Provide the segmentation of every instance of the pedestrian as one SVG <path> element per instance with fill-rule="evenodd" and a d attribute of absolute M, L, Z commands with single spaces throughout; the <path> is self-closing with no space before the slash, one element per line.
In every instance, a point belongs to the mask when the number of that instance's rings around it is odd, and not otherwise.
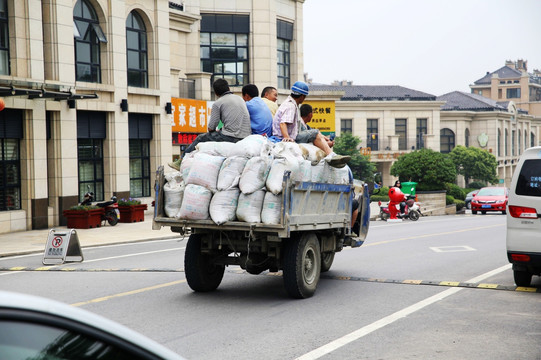
<path fill-rule="evenodd" d="M 272 136 L 272 123 L 273 117 L 269 108 L 259 96 L 259 92 L 257 86 L 253 84 L 249 84 L 242 87 L 242 97 L 245 101 L 250 117 L 250 121 L 252 134 L 264 135 L 269 137 Z"/>
<path fill-rule="evenodd" d="M 212 106 L 211 116 L 208 123 L 208 132 L 197 136 L 191 144 L 186 149 L 184 153 L 189 153 L 193 151 L 198 143 L 211 141 L 218 142 L 236 142 L 250 135 L 251 134 L 250 117 L 244 100 L 239 96 L 235 95 L 231 92 L 228 84 L 225 79 L 220 78 L 214 81 L 213 86 L 214 93 L 218 98 Z M 172 168 L 179 170 L 182 158 L 168 164 Z M 223 124 L 222 129 L 217 130 L 220 121 Z"/>
<path fill-rule="evenodd" d="M 263 90 L 261 94 L 262 99 L 269 108 L 273 117 L 274 117 L 277 110 L 278 109 L 277 98 L 278 92 L 277 94 L 277 89 L 271 86 L 266 86 Z"/>
<path fill-rule="evenodd" d="M 299 113 L 299 107 L 304 101 L 309 93 L 309 88 L 307 84 L 298 80 L 293 85 L 291 89 L 291 93 L 288 97 L 285 102 L 281 104 L 276 113 L 273 120 L 273 135 L 272 140 L 276 141 L 295 142 L 298 132 L 300 118 Z M 326 141 L 322 141 L 321 138 L 316 136 L 313 144 L 325 152 L 326 156 L 325 161 L 331 166 L 339 168 L 344 167 L 351 158 L 350 156 L 344 156 L 335 154 L 328 145 Z"/>

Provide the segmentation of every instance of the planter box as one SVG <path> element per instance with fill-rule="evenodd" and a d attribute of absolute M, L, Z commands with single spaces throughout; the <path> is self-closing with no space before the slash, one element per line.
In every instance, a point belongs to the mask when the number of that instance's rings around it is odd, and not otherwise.
<path fill-rule="evenodd" d="M 63 216 L 67 218 L 67 227 L 72 228 L 83 229 L 96 228 L 101 226 L 101 222 L 102 214 L 104 214 L 104 208 L 98 209 L 92 209 L 87 211 L 75 210 L 63 210 Z"/>
<path fill-rule="evenodd" d="M 123 206 L 119 206 L 120 216 L 120 222 L 125 223 L 141 222 L 144 221 L 144 211 L 148 209 L 146 204 L 139 204 L 141 205 Z"/>

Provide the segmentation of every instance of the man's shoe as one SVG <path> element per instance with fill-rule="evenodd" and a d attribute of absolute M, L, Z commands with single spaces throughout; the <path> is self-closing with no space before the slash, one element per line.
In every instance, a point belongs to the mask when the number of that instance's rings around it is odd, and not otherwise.
<path fill-rule="evenodd" d="M 168 165 L 169 166 L 174 169 L 178 171 L 180 171 L 180 167 L 182 160 L 182 158 L 180 158 L 173 162 L 169 162 Z"/>
<path fill-rule="evenodd" d="M 360 247 L 364 242 L 364 241 L 359 239 L 358 237 L 350 236 L 346 236 L 344 240 L 344 245 L 349 246 L 353 248 Z"/>
<path fill-rule="evenodd" d="M 347 156 L 339 155 L 335 154 L 335 155 L 329 158 L 326 158 L 326 162 L 331 166 L 337 168 L 342 168 L 351 160 L 351 156 Z"/>

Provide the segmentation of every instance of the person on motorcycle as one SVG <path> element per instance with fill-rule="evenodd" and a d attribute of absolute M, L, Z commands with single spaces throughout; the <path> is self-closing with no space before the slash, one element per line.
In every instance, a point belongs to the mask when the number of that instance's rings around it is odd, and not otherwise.
<path fill-rule="evenodd" d="M 401 201 L 399 205 L 400 207 L 400 209 L 401 215 L 404 215 L 406 203 L 404 198 L 404 201 Z M 400 180 L 396 180 L 394 186 L 392 187 L 396 187 L 400 189 L 401 189 L 401 184 Z"/>

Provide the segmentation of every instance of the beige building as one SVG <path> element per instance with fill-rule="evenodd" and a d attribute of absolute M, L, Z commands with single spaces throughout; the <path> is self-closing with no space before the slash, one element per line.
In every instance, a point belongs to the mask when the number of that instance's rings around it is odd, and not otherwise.
<path fill-rule="evenodd" d="M 224 76 L 238 91 L 243 84 L 254 83 L 261 88 L 268 85 L 278 87 L 284 95 L 292 82 L 302 78 L 302 0 L 175 1 L 129 0 L 0 0 L 0 93 L 6 108 L 0 112 L 0 232 L 47 228 L 66 223 L 61 212 L 80 201 L 89 188 L 100 202 L 115 195 L 119 198 L 136 197 L 149 204 L 152 198 L 154 168 L 171 160 L 174 149 L 171 142 L 171 97 L 211 100 L 211 79 Z"/>

